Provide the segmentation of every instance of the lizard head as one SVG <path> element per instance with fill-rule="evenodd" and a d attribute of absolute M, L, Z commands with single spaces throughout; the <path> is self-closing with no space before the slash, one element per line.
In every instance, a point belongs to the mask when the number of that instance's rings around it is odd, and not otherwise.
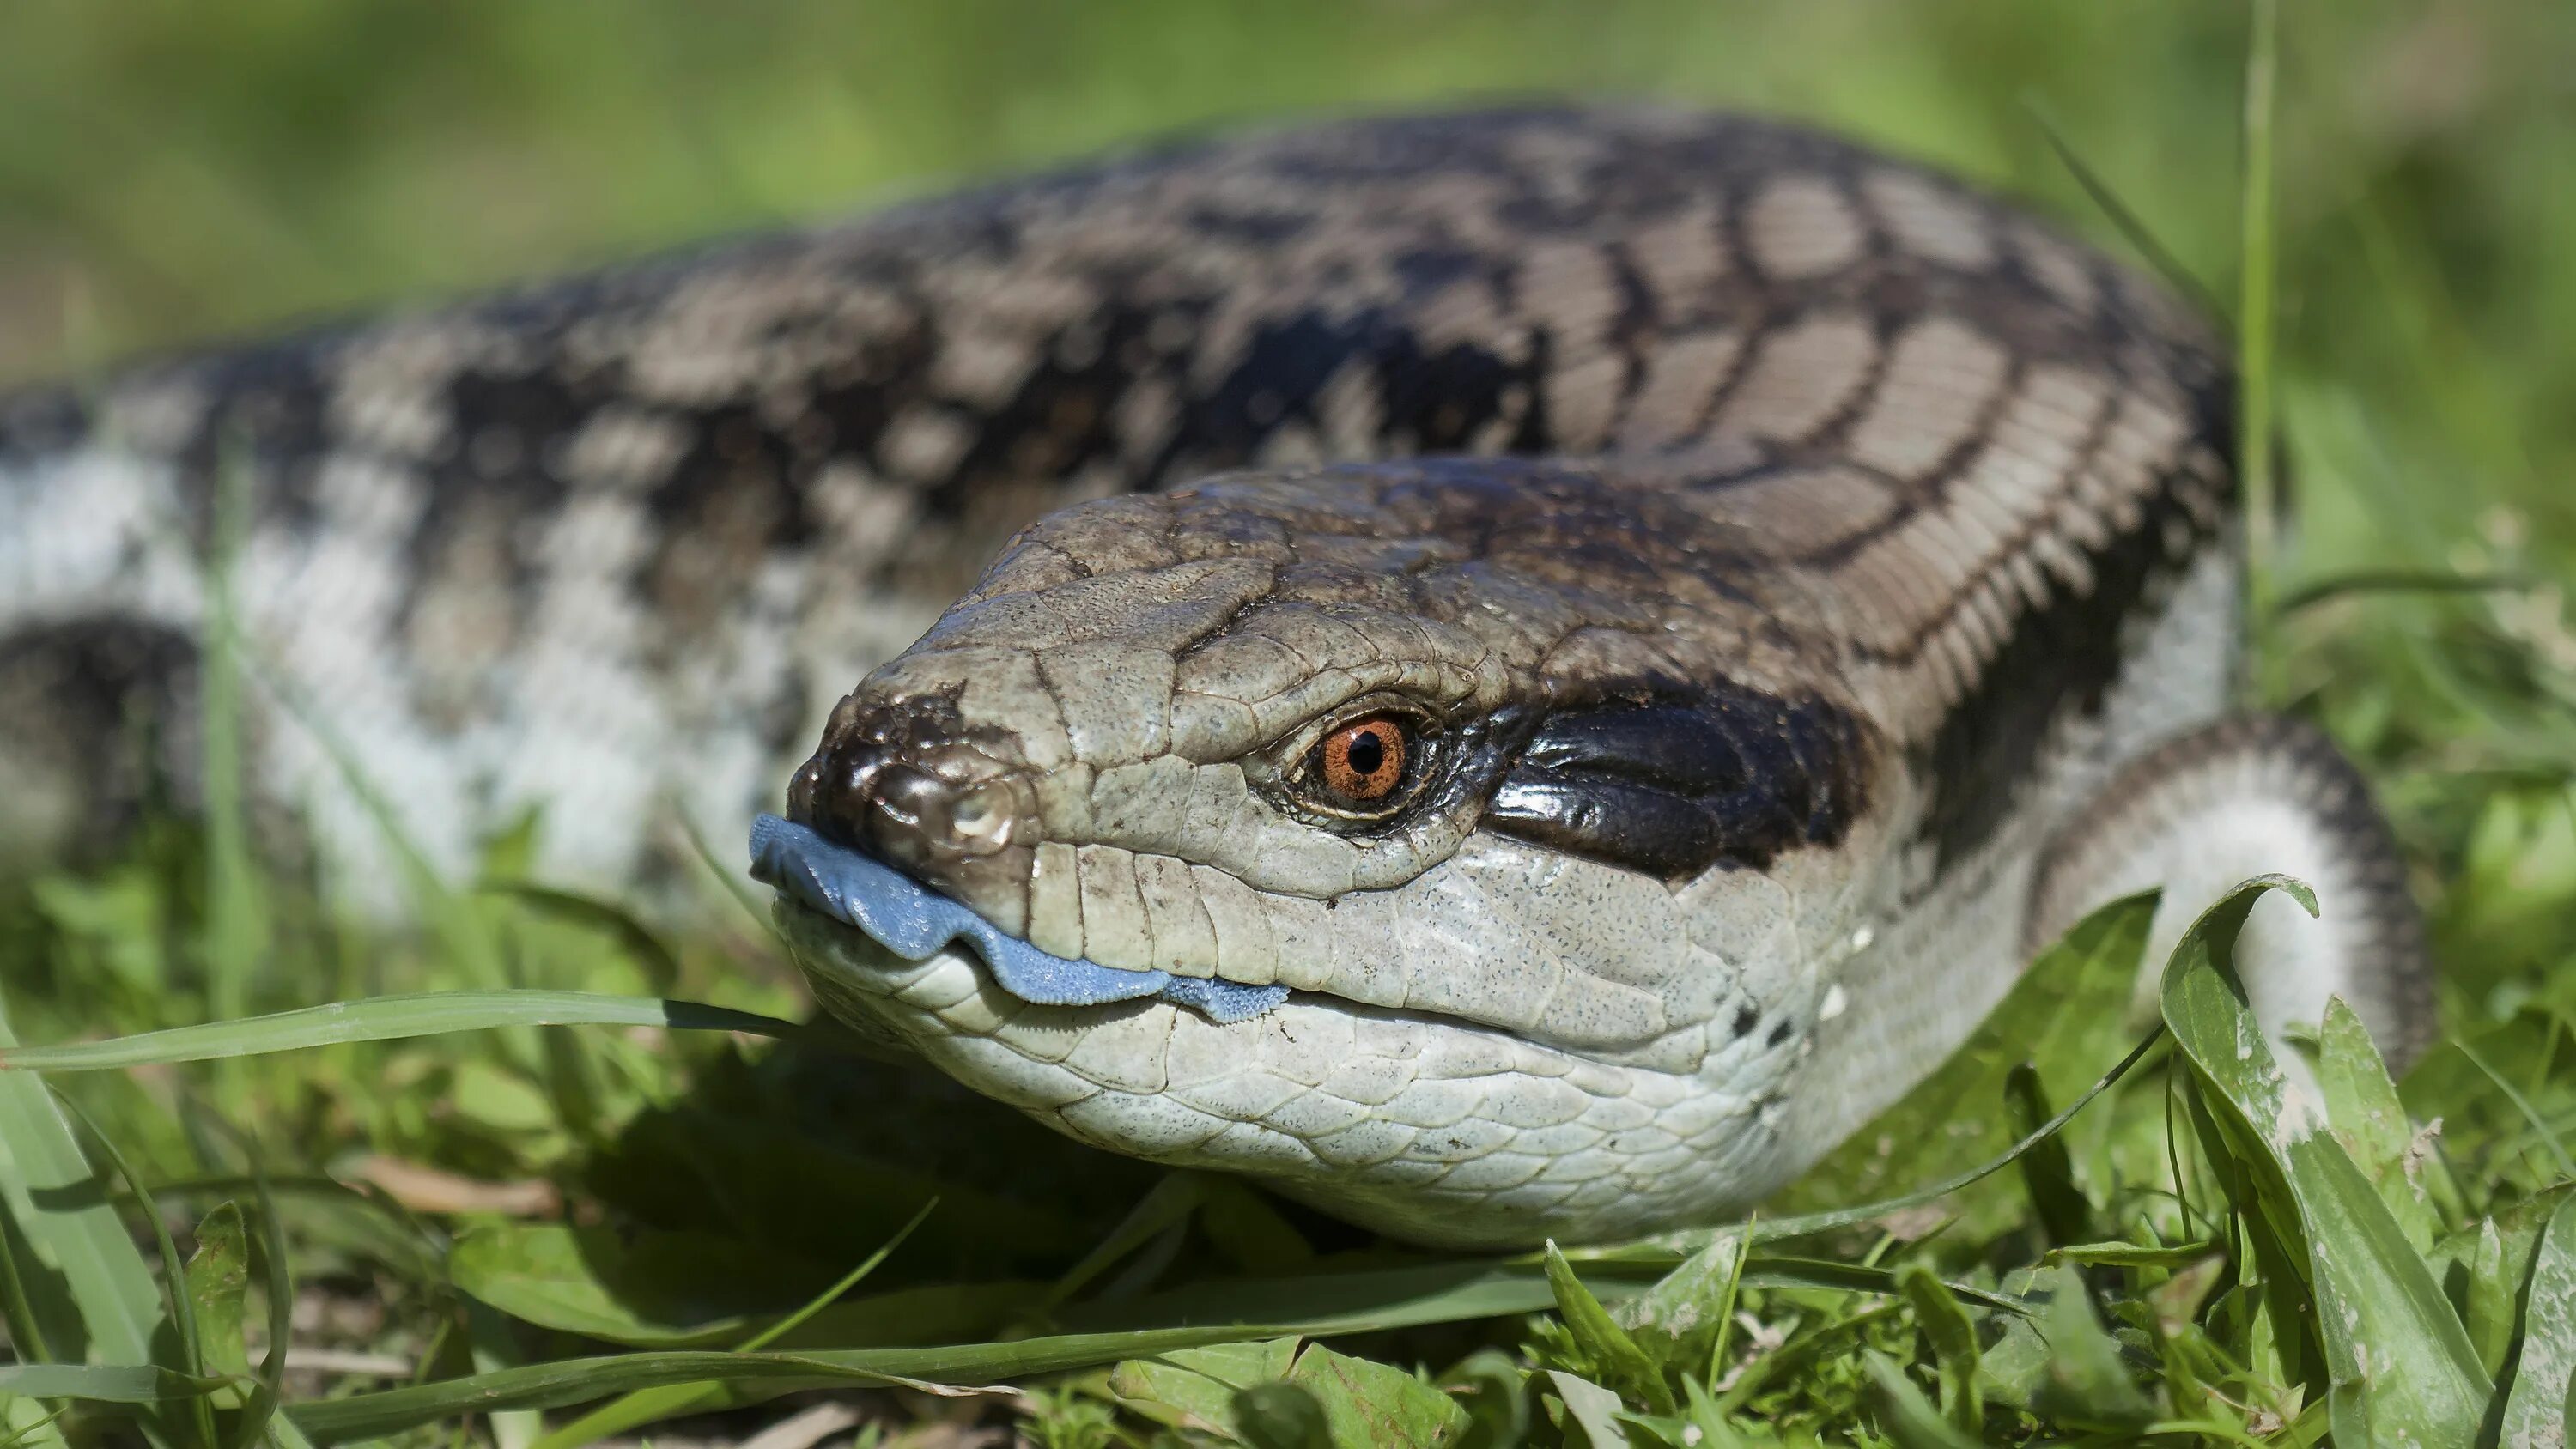
<path fill-rule="evenodd" d="M 1160 1160 L 1260 1172 L 1319 1204 L 1411 1236 L 1487 1243 L 1632 1230 L 1757 1197 L 1782 1171 L 1774 1111 L 1801 1051 L 1866 877 L 1852 863 L 1873 832 L 1873 739 L 1841 699 L 1798 580 L 1660 482 L 1531 462 L 1439 461 L 1226 477 L 1185 493 L 1088 503 L 1034 525 L 921 641 L 842 700 L 760 847 L 786 932 L 835 1011 L 911 1042 L 959 1078 L 1094 1144 Z"/>

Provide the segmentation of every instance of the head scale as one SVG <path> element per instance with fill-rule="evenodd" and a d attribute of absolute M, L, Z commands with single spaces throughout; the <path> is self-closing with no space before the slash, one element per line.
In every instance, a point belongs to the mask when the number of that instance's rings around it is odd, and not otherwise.
<path fill-rule="evenodd" d="M 1287 1189 L 1401 1230 L 1479 1241 L 1616 1227 L 1762 1183 L 1765 1109 L 1796 1062 L 1813 946 L 1851 909 L 1853 839 L 1871 830 L 1874 742 L 1838 691 L 1835 663 L 1797 577 L 1662 481 L 1531 462 L 1436 461 L 1225 478 L 1186 493 L 1085 504 L 1032 527 L 921 642 L 845 698 L 790 790 L 790 817 L 902 871 L 1046 953 L 1114 968 L 1291 989 L 1284 1007 L 1223 1027 L 1167 1000 L 1038 1008 L 1002 992 L 961 952 L 910 966 L 791 906 L 790 931 L 842 1006 L 911 1039 L 953 1073 L 1084 1138 L 1143 1156 L 1278 1173 Z M 1660 1096 L 1680 1105 L 1657 1124 L 1614 1134 L 1613 1124 Z"/>

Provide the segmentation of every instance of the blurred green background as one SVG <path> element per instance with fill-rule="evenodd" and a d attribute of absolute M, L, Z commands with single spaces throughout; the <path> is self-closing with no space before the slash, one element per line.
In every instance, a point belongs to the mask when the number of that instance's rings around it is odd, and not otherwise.
<path fill-rule="evenodd" d="M 2017 192 L 2119 250 L 2118 233 L 2050 148 L 2041 112 L 2217 298 L 2236 295 L 2243 0 L 1808 0 L 1786 3 L 1385 0 L 856 3 L 528 0 L 12 0 L 0 13 L 0 382 L 76 370 L 144 349 L 274 327 L 303 315 L 431 298 L 753 228 L 845 214 L 899 196 L 1153 136 L 1306 115 L 1538 94 L 1640 96 L 1808 116 Z M 2437 901 L 2487 890 L 2473 951 L 2448 913 L 2456 979 L 2488 1011 L 2566 959 L 2576 930 L 2576 650 L 2562 592 L 2576 537 L 2576 5 L 2566 0 L 2285 0 L 2279 129 L 2284 415 L 2305 520 L 2278 564 L 2287 584 L 2384 569 L 2536 575 L 2543 588 L 2438 597 L 2363 592 L 2305 612 L 2275 635 L 2260 684 L 2273 701 L 2322 715 L 2372 763 Z"/>
<path fill-rule="evenodd" d="M 902 196 L 1152 137 L 1312 115 L 1543 95 L 1644 97 L 1812 118 L 2016 193 L 2119 252 L 2127 243 L 2053 150 L 2041 114 L 2223 307 L 2236 297 L 2246 0 L 1304 0 L 918 0 L 0 0 L 0 386 L 332 312 L 415 303 L 752 229 L 845 215 Z M 2278 165 L 2282 418 L 2301 519 L 2269 566 L 2292 609 L 2258 629 L 2261 701 L 2323 719 L 2367 765 L 2403 836 L 2438 937 L 2447 1036 L 2405 1085 L 2414 1116 L 2445 1121 L 2438 1155 L 2470 1185 L 2455 1224 L 2557 1175 L 2576 1108 L 2576 654 L 2564 590 L 2576 560 L 2576 0 L 2282 0 Z M 233 1160 L 197 1126 L 198 1090 L 299 1162 L 355 1182 L 392 1167 L 553 1194 L 580 1221 L 666 1233 L 626 1291 L 668 1291 L 683 1258 L 750 1299 L 779 1287 L 734 1271 L 744 1243 L 795 1267 L 766 1313 L 801 1300 L 934 1196 L 947 1204 L 848 1319 L 936 1339 L 994 1332 L 1025 1306 L 996 1274 L 1062 1270 L 1145 1187 L 1101 1168 L 1046 1165 L 1072 1149 L 1027 1124 L 961 1133 L 928 1073 L 830 1074 L 708 1034 L 484 1033 L 268 1057 L 196 1073 L 89 1073 L 73 1088 L 163 1182 Z M 786 1015 L 801 1009 L 786 969 L 740 915 L 671 950 L 605 908 L 523 892 L 527 832 L 493 842 L 480 891 L 423 894 L 432 930 L 387 943 L 313 908 L 296 880 L 232 881 L 217 844 L 173 828 L 101 873 L 36 880 L 27 913 L 0 917 L 0 975 L 27 1040 L 59 1041 L 389 991 L 518 985 L 696 997 Z M 349 1341 L 456 1373 L 562 1350 L 529 1323 L 613 1337 L 544 1295 L 589 1293 L 555 1224 L 463 1220 L 476 1237 L 452 1256 L 320 1192 L 288 1213 L 301 1270 L 385 1311 Z M 1212 1198 L 1209 1261 L 1273 1271 L 1280 1245 Z M 928 1159 L 958 1144 L 989 1156 L 1031 1204 Z M 520 1342 L 461 1312 L 459 1292 L 514 1306 Z M 1818 1396 L 1852 1412 L 1855 1359 Z M 556 1259 L 511 1258 L 510 1244 L 556 1243 Z"/>

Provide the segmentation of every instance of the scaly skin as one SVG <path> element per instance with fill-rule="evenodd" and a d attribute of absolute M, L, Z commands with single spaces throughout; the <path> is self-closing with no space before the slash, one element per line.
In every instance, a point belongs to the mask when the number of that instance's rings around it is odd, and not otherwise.
<path fill-rule="evenodd" d="M 1060 956 L 1294 988 L 1285 1007 L 1227 1027 L 1168 1003 L 1034 1008 L 957 951 L 909 967 L 811 910 L 780 908 L 828 1002 L 1080 1138 L 1149 1157 L 1264 1172 L 1298 1194 L 1409 1236 L 1474 1243 L 1614 1235 L 1753 1202 L 1932 1065 L 2018 969 L 2042 847 L 2126 763 L 2222 714 L 2235 626 L 2229 380 L 2208 331 L 2151 282 L 1954 183 L 1824 137 L 1761 122 L 1649 112 L 1540 111 L 1330 125 L 998 187 L 856 225 L 123 377 L 92 403 L 55 393 L 0 407 L 0 768 L 26 781 L 13 834 L 50 851 L 113 820 L 136 775 L 86 744 L 106 713 L 169 706 L 203 597 L 193 557 L 221 439 L 238 436 L 252 506 L 240 601 L 255 654 L 451 865 L 488 823 L 541 803 L 549 874 L 619 884 L 650 873 L 669 800 L 717 834 L 764 805 L 843 683 L 789 811 Z M 1419 730 L 1400 797 L 1355 813 L 1316 793 L 1318 741 L 1371 711 Z M 317 798 L 318 848 L 363 860 L 375 831 L 299 728 L 272 720 L 255 763 L 269 799 Z M 2336 951 L 2301 969 L 2378 980 L 2382 1030 L 2422 1005 L 2418 961 Z M 2165 858 L 2133 853 L 2050 883 L 2052 903 Z"/>

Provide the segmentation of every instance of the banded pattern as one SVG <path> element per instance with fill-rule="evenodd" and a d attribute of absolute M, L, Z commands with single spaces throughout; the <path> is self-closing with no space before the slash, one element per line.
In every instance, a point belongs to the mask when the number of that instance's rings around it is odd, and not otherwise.
<path fill-rule="evenodd" d="M 253 656 L 315 728 L 270 718 L 254 763 L 267 799 L 312 803 L 316 848 L 363 862 L 377 837 L 313 738 L 337 740 L 439 863 L 461 868 L 481 828 L 542 805 L 542 869 L 594 886 L 649 881 L 673 809 L 721 835 L 787 791 L 797 840 L 874 857 L 1066 966 L 1065 982 L 1157 970 L 1181 987 L 1085 1007 L 1017 999 L 964 947 L 902 959 L 853 923 L 783 899 L 779 916 L 827 1005 L 1078 1138 L 1158 1160 L 1264 1172 L 1289 1191 L 1409 1236 L 1478 1244 L 1609 1236 L 1698 1218 L 1760 1198 L 1939 1060 L 2019 969 L 2043 850 L 2045 914 L 2202 850 L 2209 773 L 2136 761 L 2254 760 L 2259 740 L 2196 734 L 2224 711 L 2236 617 L 2229 382 L 2210 333 L 2156 287 L 2030 217 L 1919 168 L 1772 122 L 1637 110 L 1531 110 L 1341 123 L 1147 155 L 513 295 L 130 371 L 100 390 L 0 400 L 0 785 L 0 841 L 47 851 L 110 826 L 150 770 L 93 746 L 117 716 L 182 716 L 220 473 L 237 460 L 249 507 L 235 578 Z M 2360 840 L 2314 768 L 2248 770 L 2328 875 L 2320 890 L 2386 891 L 2385 839 Z M 2368 1000 L 2383 1033 L 2423 1006 L 2420 957 L 2285 942 L 2303 1004 L 2321 981 Z M 1317 788 L 1318 750 L 1354 724 L 1404 760 L 1362 798 Z M 2049 844 L 2116 775 L 2119 808 L 2158 825 L 2142 853 Z M 1218 999 L 1276 1005 L 1238 1021 L 1191 1008 Z"/>
<path fill-rule="evenodd" d="M 707 829 L 748 816 L 848 679 L 911 641 L 1015 528 L 1062 504 L 1236 467 L 1451 451 L 1573 454 L 1696 447 L 1722 435 L 1778 454 L 1735 506 L 1791 543 L 1846 549 L 1893 706 L 1929 721 L 2048 590 L 2076 587 L 2160 499 L 2156 448 L 2210 440 L 2217 376 L 2196 326 L 2129 274 L 1948 183 L 1822 137 L 1741 118 L 1545 111 L 1352 123 L 1152 156 L 481 302 L 135 370 L 105 387 L 0 400 L 0 651 L 122 704 L 138 694 L 64 626 L 104 621 L 167 653 L 193 638 L 216 464 L 242 459 L 255 497 L 241 586 L 254 638 L 351 748 L 437 860 L 461 867 L 476 828 L 538 802 L 552 807 L 542 860 L 553 874 L 597 885 L 634 879 L 667 785 Z M 100 720 L 70 700 L 17 710 L 23 753 L 95 737 Z M 333 794 L 326 763 L 284 729 L 267 746 L 279 795 Z M 372 826 L 326 803 L 328 849 L 367 854 Z M 114 808 L 129 770 L 76 783 L 86 806 Z M 80 817 L 10 830 L 56 849 Z"/>

